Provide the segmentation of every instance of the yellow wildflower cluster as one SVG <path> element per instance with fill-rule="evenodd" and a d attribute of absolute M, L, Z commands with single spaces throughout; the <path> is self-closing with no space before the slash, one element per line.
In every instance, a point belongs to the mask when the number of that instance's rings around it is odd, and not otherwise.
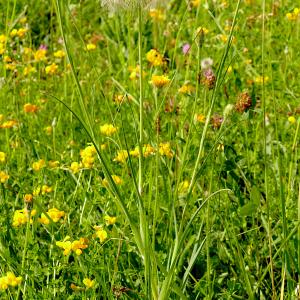
<path fill-rule="evenodd" d="M 47 214 L 50 218 L 53 222 L 57 223 L 59 220 L 65 216 L 65 212 L 63 211 L 61 211 L 54 207 L 54 208 L 49 209 L 47 212 Z M 49 218 L 46 215 L 46 214 L 42 213 L 40 219 L 39 217 L 38 221 L 43 224 L 48 225 L 50 222 Z"/>
<path fill-rule="evenodd" d="M 160 66 L 164 65 L 165 61 L 164 62 L 164 57 L 155 49 L 151 49 L 148 53 L 147 51 L 146 58 L 147 60 L 152 66 L 157 67 L 155 66 Z"/>
<path fill-rule="evenodd" d="M 86 46 L 86 50 L 88 51 L 92 51 L 96 49 L 98 47 L 93 43 L 88 43 Z"/>
<path fill-rule="evenodd" d="M 150 9 L 149 14 L 151 18 L 155 21 L 162 21 L 166 19 L 166 16 L 163 10 L 161 9 Z"/>
<path fill-rule="evenodd" d="M 255 82 L 258 84 L 268 83 L 269 79 L 269 77 L 267 76 L 258 76 L 255 78 Z"/>
<path fill-rule="evenodd" d="M 83 283 L 86 287 L 87 289 L 92 288 L 95 284 L 95 280 L 92 280 L 88 278 L 84 278 Z"/>
<path fill-rule="evenodd" d="M 171 149 L 170 143 L 168 142 L 164 143 L 160 143 L 159 146 L 159 153 L 163 156 L 167 156 L 165 157 L 171 158 L 173 157 L 173 153 Z"/>
<path fill-rule="evenodd" d="M 6 160 L 6 153 L 0 151 L 0 163 L 4 163 Z"/>
<path fill-rule="evenodd" d="M 34 54 L 34 58 L 36 62 L 37 61 L 38 62 L 46 59 L 47 50 L 43 48 L 38 49 Z"/>
<path fill-rule="evenodd" d="M 104 219 L 105 221 L 107 226 L 115 224 L 117 219 L 115 216 L 111 216 L 107 215 L 105 217 L 104 215 Z"/>
<path fill-rule="evenodd" d="M 117 132 L 118 128 L 111 124 L 105 124 L 101 126 L 100 125 L 100 130 L 101 134 L 105 135 L 106 136 L 111 136 L 115 133 Z"/>
<path fill-rule="evenodd" d="M 13 224 L 12 222 L 13 227 L 18 227 L 27 223 L 29 219 L 29 214 L 27 210 L 25 209 L 21 209 L 23 210 L 17 210 L 14 212 L 13 219 Z M 33 223 L 33 219 L 31 217 L 36 215 L 36 211 L 34 208 L 30 213 L 30 223 L 31 225 Z"/>
<path fill-rule="evenodd" d="M 24 28 L 20 28 L 18 29 L 12 29 L 12 31 L 10 33 L 10 37 L 14 38 L 15 37 L 23 38 L 28 30 L 29 29 Z"/>
<path fill-rule="evenodd" d="M 81 161 L 82 164 L 84 168 L 88 168 L 88 169 L 92 168 L 95 160 L 95 156 L 97 152 L 96 151 L 95 147 L 93 145 L 89 145 L 84 149 L 80 151 Z"/>
<path fill-rule="evenodd" d="M 14 287 L 18 285 L 22 282 L 22 277 L 16 277 L 14 273 L 12 272 L 7 272 L 6 276 L 0 277 L 0 290 L 6 290 L 9 286 Z"/>
<path fill-rule="evenodd" d="M 0 128 L 7 129 L 15 127 L 18 123 L 16 120 L 9 120 L 7 121 L 6 121 L 1 124 L 0 123 Z"/>
<path fill-rule="evenodd" d="M 143 149 L 142 147 L 142 152 L 144 157 L 149 157 L 151 155 L 155 154 L 156 150 L 156 149 L 149 144 L 144 144 Z M 139 157 L 139 147 L 138 146 L 134 148 L 136 149 L 130 151 L 130 155 L 134 157 Z"/>
<path fill-rule="evenodd" d="M 102 228 L 104 227 L 100 226 L 94 226 L 94 228 L 96 231 L 96 237 L 98 237 L 99 238 L 101 243 L 105 241 L 107 239 L 108 235 L 106 230 Z"/>
<path fill-rule="evenodd" d="M 29 65 L 25 67 L 24 67 L 23 71 L 23 75 L 26 76 L 28 76 L 29 75 L 37 72 L 36 68 L 30 65 Z"/>
<path fill-rule="evenodd" d="M 81 255 L 84 249 L 88 248 L 88 240 L 85 238 L 81 238 L 78 240 L 74 240 L 73 242 L 69 241 L 70 237 L 68 236 L 62 241 L 57 241 L 55 245 L 63 249 L 64 249 L 63 255 L 69 255 L 72 251 L 77 255 Z"/>
<path fill-rule="evenodd" d="M 112 178 L 116 185 L 120 185 L 124 183 L 123 182 L 122 178 L 116 175 L 112 175 Z M 109 187 L 109 183 L 107 179 L 108 178 L 104 178 L 102 181 L 102 183 L 106 188 Z"/>
<path fill-rule="evenodd" d="M 196 31 L 196 36 L 204 34 L 205 35 L 209 33 L 209 30 L 206 28 L 201 26 L 197 28 Z"/>
<path fill-rule="evenodd" d="M 182 94 L 191 94 L 194 90 L 194 86 L 193 86 L 189 84 L 184 84 L 183 86 L 178 89 L 178 92 Z"/>
<path fill-rule="evenodd" d="M 39 171 L 43 168 L 45 167 L 45 160 L 41 159 L 37 161 L 32 164 L 32 169 L 35 171 Z"/>
<path fill-rule="evenodd" d="M 117 155 L 113 160 L 113 161 L 121 163 L 125 163 L 127 158 L 128 158 L 128 154 L 127 150 L 119 150 L 117 151 Z"/>
<path fill-rule="evenodd" d="M 58 58 L 62 58 L 65 57 L 66 54 L 65 53 L 63 50 L 59 50 L 53 53 L 54 57 Z"/>
<path fill-rule="evenodd" d="M 188 190 L 190 183 L 188 180 L 183 180 L 185 181 L 180 182 L 178 188 L 178 194 L 181 195 L 185 194 Z"/>
<path fill-rule="evenodd" d="M 30 103 L 26 103 L 23 107 L 24 112 L 27 113 L 36 113 L 39 109 L 40 108 L 36 105 Z"/>
<path fill-rule="evenodd" d="M 201 123 L 205 123 L 205 119 L 206 119 L 205 115 L 201 114 L 195 114 L 194 119 L 197 124 L 198 122 Z"/>
<path fill-rule="evenodd" d="M 0 183 L 4 183 L 8 180 L 10 176 L 5 172 L 4 171 L 0 171 Z"/>
<path fill-rule="evenodd" d="M 292 21 L 297 20 L 300 14 L 300 8 L 295 8 L 291 13 L 287 13 L 286 16 L 288 20 Z"/>
<path fill-rule="evenodd" d="M 81 168 L 81 164 L 77 162 L 72 162 L 70 168 L 70 169 L 74 175 L 75 174 L 78 173 Z"/>
<path fill-rule="evenodd" d="M 57 72 L 58 68 L 58 65 L 54 63 L 53 63 L 50 65 L 46 66 L 45 70 L 46 74 L 53 75 Z"/>
<path fill-rule="evenodd" d="M 152 75 L 151 81 L 149 83 L 158 88 L 160 88 L 166 85 L 170 82 L 170 80 L 167 76 L 163 75 Z"/>
<path fill-rule="evenodd" d="M 128 68 L 130 72 L 129 78 L 131 79 L 129 80 L 137 80 L 140 76 L 140 67 L 138 64 L 135 68 L 131 67 Z M 146 73 L 144 70 L 143 73 L 143 79 L 146 75 Z"/>
<path fill-rule="evenodd" d="M 198 7 L 200 4 L 201 0 L 192 0 L 191 3 L 192 7 Z"/>

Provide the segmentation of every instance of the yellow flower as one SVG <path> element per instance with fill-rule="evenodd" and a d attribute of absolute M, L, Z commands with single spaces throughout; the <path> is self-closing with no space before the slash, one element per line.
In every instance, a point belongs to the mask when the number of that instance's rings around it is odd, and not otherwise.
<path fill-rule="evenodd" d="M 42 159 L 38 160 L 39 161 L 33 163 L 32 165 L 32 169 L 35 171 L 38 171 L 44 167 L 45 167 L 45 160 Z"/>
<path fill-rule="evenodd" d="M 100 242 L 104 242 L 107 239 L 108 235 L 106 231 L 100 226 L 94 226 L 94 228 L 96 231 L 96 235 L 100 240 Z"/>
<path fill-rule="evenodd" d="M 144 157 L 149 157 L 151 155 L 155 154 L 155 151 L 154 147 L 153 147 L 149 144 L 145 144 L 143 147 L 142 152 Z"/>
<path fill-rule="evenodd" d="M 101 134 L 102 134 L 106 136 L 111 136 L 115 133 L 117 132 L 118 128 L 119 127 L 116 127 L 111 124 L 105 124 L 101 126 L 100 125 L 100 130 Z"/>
<path fill-rule="evenodd" d="M 188 84 L 184 84 L 183 86 L 178 89 L 178 92 L 184 94 L 190 94 L 194 91 L 194 87 L 193 86 Z"/>
<path fill-rule="evenodd" d="M 95 284 L 95 280 L 92 280 L 88 278 L 86 278 L 83 280 L 83 284 L 88 288 L 86 289 L 92 288 Z"/>
<path fill-rule="evenodd" d="M 96 49 L 96 45 L 92 43 L 90 43 L 86 45 L 86 49 L 89 51 L 92 51 Z"/>
<path fill-rule="evenodd" d="M 43 49 L 38 49 L 34 54 L 34 58 L 36 61 L 40 61 L 45 59 L 46 57 L 47 50 L 42 48 Z"/>
<path fill-rule="evenodd" d="M 128 156 L 127 150 L 118 150 L 117 152 L 117 156 L 112 160 L 114 161 L 122 163 L 126 163 L 125 162 Z"/>
<path fill-rule="evenodd" d="M 164 12 L 162 11 L 164 10 L 158 9 L 150 9 L 150 10 L 149 14 L 152 19 L 156 21 L 161 21 L 165 20 L 166 16 Z"/>
<path fill-rule="evenodd" d="M 269 81 L 269 77 L 267 76 L 257 76 L 255 79 L 255 81 L 257 84 L 261 84 L 266 83 Z"/>
<path fill-rule="evenodd" d="M 80 154 L 82 162 L 83 167 L 88 169 L 92 168 L 95 160 L 96 148 L 92 145 L 89 146 L 88 145 L 85 149 L 81 150 Z"/>
<path fill-rule="evenodd" d="M 35 73 L 36 72 L 36 68 L 30 65 L 29 65 L 25 67 L 24 67 L 23 71 L 23 75 L 26 76 L 32 73 Z"/>
<path fill-rule="evenodd" d="M 116 185 L 120 185 L 123 184 L 123 180 L 121 179 L 122 178 L 116 175 L 112 175 L 112 178 Z M 105 177 L 102 181 L 102 183 L 105 187 L 109 187 L 109 183 L 107 179 Z"/>
<path fill-rule="evenodd" d="M 57 168 L 59 166 L 60 162 L 58 161 L 56 161 L 50 160 L 48 163 L 49 168 L 54 169 L 52 168 Z"/>
<path fill-rule="evenodd" d="M 111 225 L 115 224 L 117 219 L 116 217 L 112 217 L 112 216 L 107 215 L 103 217 L 105 218 L 104 219 L 106 223 L 106 225 Z"/>
<path fill-rule="evenodd" d="M 192 0 L 191 3 L 193 7 L 198 7 L 200 4 L 201 0 Z"/>
<path fill-rule="evenodd" d="M 7 39 L 7 37 L 3 34 L 1 34 L 0 37 L 0 43 L 5 43 Z"/>
<path fill-rule="evenodd" d="M 13 227 L 18 227 L 27 223 L 29 219 L 28 213 L 26 209 L 21 209 L 23 210 L 17 210 L 14 212 L 13 219 L 13 224 L 12 222 Z M 36 210 L 34 209 L 33 209 L 30 214 L 31 217 L 34 216 L 36 214 Z M 31 218 L 30 217 L 30 224 L 34 223 L 33 222 L 33 219 Z"/>
<path fill-rule="evenodd" d="M 180 195 L 185 194 L 188 190 L 190 183 L 188 180 L 185 180 L 181 182 L 178 187 L 178 194 Z"/>
<path fill-rule="evenodd" d="M 24 112 L 27 113 L 36 113 L 38 110 L 39 109 L 38 106 L 30 103 L 26 103 L 23 107 Z"/>
<path fill-rule="evenodd" d="M 5 172 L 4 171 L 0 171 L 0 183 L 4 183 L 8 180 L 10 176 Z"/>
<path fill-rule="evenodd" d="M 135 68 L 129 67 L 129 71 L 131 72 L 129 76 L 130 80 L 135 80 L 139 79 L 140 75 L 140 67 L 138 64 Z M 143 78 L 145 77 L 146 73 L 144 70 L 142 73 L 143 74 Z"/>
<path fill-rule="evenodd" d="M 8 63 L 12 62 L 12 58 L 6 55 L 3 57 L 3 61 L 7 63 Z"/>
<path fill-rule="evenodd" d="M 53 188 L 46 185 L 43 185 L 42 188 L 42 193 L 43 195 L 47 193 L 49 193 L 53 191 Z"/>
<path fill-rule="evenodd" d="M 172 158 L 173 156 L 173 152 L 171 151 L 170 144 L 171 143 L 167 142 L 165 143 L 160 143 L 159 146 L 159 153 L 163 156 L 167 156 L 168 158 Z"/>
<path fill-rule="evenodd" d="M 4 290 L 8 288 L 8 286 L 10 286 L 14 287 L 18 285 L 22 282 L 22 277 L 16 277 L 14 273 L 12 272 L 7 272 L 6 276 L 0 277 L 0 289 Z"/>
<path fill-rule="evenodd" d="M 196 35 L 199 35 L 204 34 L 205 35 L 209 33 L 209 30 L 206 28 L 201 26 L 197 28 L 196 31 Z"/>
<path fill-rule="evenodd" d="M 63 211 L 61 211 L 55 208 L 52 208 L 48 210 L 47 213 L 51 220 L 56 223 L 63 217 L 65 216 L 65 212 Z M 50 221 L 44 213 L 42 213 L 40 218 L 37 220 L 43 224 L 47 225 L 51 222 Z"/>
<path fill-rule="evenodd" d="M 166 85 L 170 82 L 170 80 L 167 76 L 163 75 L 152 75 L 151 81 L 148 83 L 150 83 L 154 86 L 160 88 Z"/>
<path fill-rule="evenodd" d="M 147 61 L 153 66 L 160 66 L 164 64 L 164 59 L 162 55 L 155 49 L 151 49 L 148 53 L 147 51 L 146 57 Z"/>
<path fill-rule="evenodd" d="M 48 74 L 52 75 L 56 73 L 58 69 L 58 65 L 54 63 L 53 63 L 50 65 L 46 66 L 45 70 L 46 74 Z"/>
<path fill-rule="evenodd" d="M 54 57 L 58 58 L 62 58 L 66 56 L 64 55 L 66 55 L 64 51 L 60 50 L 59 50 L 55 52 L 54 53 Z"/>
<path fill-rule="evenodd" d="M 0 152 L 0 162 L 3 163 L 6 161 L 6 154 L 4 152 Z"/>
<path fill-rule="evenodd" d="M 13 29 L 10 33 L 10 37 L 12 37 L 12 38 L 16 36 L 18 31 L 17 29 Z"/>
<path fill-rule="evenodd" d="M 196 121 L 194 122 L 205 123 L 205 115 L 201 114 L 195 114 L 194 120 Z"/>
<path fill-rule="evenodd" d="M 138 146 L 134 148 L 136 149 L 130 151 L 130 155 L 134 157 L 139 157 L 139 147 Z"/>
<path fill-rule="evenodd" d="M 79 172 L 80 168 L 80 164 L 77 162 L 72 162 L 70 168 L 71 171 L 73 171 L 71 172 L 75 174 Z"/>
<path fill-rule="evenodd" d="M 18 37 L 20 38 L 24 37 L 26 33 L 28 30 L 25 28 L 20 28 L 17 32 Z"/>
<path fill-rule="evenodd" d="M 294 124 L 297 122 L 295 117 L 293 116 L 289 116 L 288 119 L 289 123 Z"/>
<path fill-rule="evenodd" d="M 64 250 L 63 254 L 66 255 L 70 254 L 72 250 L 76 255 L 80 255 L 82 254 L 82 250 L 87 248 L 88 247 L 87 242 L 88 242 L 86 238 L 81 238 L 78 240 L 74 240 L 73 242 L 69 241 L 70 237 L 68 236 L 62 241 L 58 241 L 57 240 L 56 245 Z"/>
<path fill-rule="evenodd" d="M 285 14 L 287 15 L 285 16 L 289 19 L 287 20 L 294 21 L 298 19 L 296 18 L 298 18 L 300 14 L 300 10 L 299 8 L 295 8 L 293 11 L 293 12 Z"/>
<path fill-rule="evenodd" d="M 0 44 L 0 55 L 2 55 L 5 51 L 5 45 L 1 43 Z"/>

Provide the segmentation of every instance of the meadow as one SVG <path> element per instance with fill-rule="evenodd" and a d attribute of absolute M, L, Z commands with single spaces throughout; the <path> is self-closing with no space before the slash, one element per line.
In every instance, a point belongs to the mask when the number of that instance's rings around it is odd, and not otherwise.
<path fill-rule="evenodd" d="M 157 300 L 180 299 L 300 299 L 300 180 L 299 167 L 300 85 L 299 80 L 300 4 L 291 0 L 173 0 L 166 1 L 136 0 L 52 0 L 9 0 L 0 2 L 0 299 L 152 299 Z"/>

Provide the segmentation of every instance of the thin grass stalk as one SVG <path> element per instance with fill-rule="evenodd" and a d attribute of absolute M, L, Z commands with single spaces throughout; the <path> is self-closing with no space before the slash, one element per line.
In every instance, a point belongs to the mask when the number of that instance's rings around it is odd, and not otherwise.
<path fill-rule="evenodd" d="M 264 78 L 265 70 L 265 52 L 264 54 L 265 48 L 265 0 L 262 0 L 262 28 L 261 45 L 261 49 L 262 69 L 261 69 L 263 81 L 262 88 L 262 97 L 263 119 L 263 146 L 264 168 L 264 186 L 265 198 L 267 210 L 267 214 L 268 238 L 269 253 L 271 268 L 271 274 L 272 290 L 273 298 L 276 299 L 276 291 L 275 287 L 273 267 L 272 248 L 272 240 L 271 236 L 272 236 L 271 230 L 272 230 L 270 222 L 270 209 L 268 193 L 268 182 L 267 159 L 267 143 L 266 120 L 266 109 L 265 86 L 265 82 Z M 286 237 L 286 235 L 283 236 Z"/>
<path fill-rule="evenodd" d="M 188 191 L 188 195 L 190 194 L 194 185 L 196 178 L 197 171 L 200 163 L 203 150 L 204 146 L 204 143 L 208 129 L 208 127 L 214 106 L 216 98 L 216 93 L 220 85 L 221 80 L 221 76 L 225 63 L 227 57 L 232 43 L 232 39 L 233 31 L 235 26 L 241 0 L 238 0 L 238 3 L 237 3 L 235 12 L 232 25 L 231 27 L 229 36 L 228 41 L 226 45 L 225 51 L 222 57 L 218 70 L 217 69 L 216 82 L 215 87 L 214 87 L 211 99 L 211 104 L 209 110 L 207 114 L 205 123 L 201 138 L 197 157 L 194 169 L 192 175 Z"/>

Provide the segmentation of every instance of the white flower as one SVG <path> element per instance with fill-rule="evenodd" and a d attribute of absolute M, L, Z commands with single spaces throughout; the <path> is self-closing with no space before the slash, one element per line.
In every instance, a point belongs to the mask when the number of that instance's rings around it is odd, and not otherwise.
<path fill-rule="evenodd" d="M 210 58 L 205 58 L 201 60 L 201 69 L 204 70 L 211 68 L 211 67 L 213 64 L 213 60 Z"/>

